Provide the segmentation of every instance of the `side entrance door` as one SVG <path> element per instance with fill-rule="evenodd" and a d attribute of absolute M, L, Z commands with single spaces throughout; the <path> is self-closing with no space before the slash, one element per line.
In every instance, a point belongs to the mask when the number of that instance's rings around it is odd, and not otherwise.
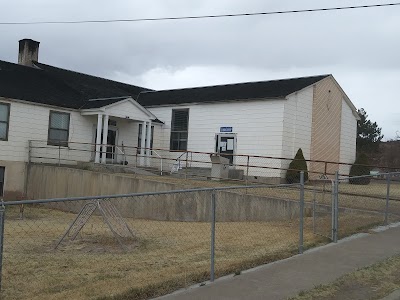
<path fill-rule="evenodd" d="M 229 162 L 231 166 L 233 164 L 236 146 L 236 135 L 234 134 L 217 134 L 216 137 L 216 152 L 221 154 L 222 157 L 225 157 L 229 159 Z"/>

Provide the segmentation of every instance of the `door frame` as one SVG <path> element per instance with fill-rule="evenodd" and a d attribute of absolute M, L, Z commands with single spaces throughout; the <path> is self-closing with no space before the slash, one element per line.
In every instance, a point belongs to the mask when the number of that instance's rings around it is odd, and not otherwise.
<path fill-rule="evenodd" d="M 214 143 L 215 147 L 214 149 L 216 153 L 221 153 L 219 152 L 219 148 L 220 138 L 223 137 L 227 137 L 234 138 L 233 158 L 232 164 L 235 165 L 236 163 L 237 144 L 237 133 L 221 133 L 221 132 L 215 134 Z"/>
<path fill-rule="evenodd" d="M 108 131 L 114 131 L 115 133 L 115 139 L 114 148 L 113 147 L 114 152 L 112 153 L 111 154 L 111 158 L 106 158 L 106 163 L 112 162 L 110 163 L 117 162 L 118 160 L 118 152 L 116 148 L 115 147 L 118 146 L 119 130 L 117 126 L 109 125 L 108 127 Z"/>
<path fill-rule="evenodd" d="M 119 133 L 119 129 L 118 127 L 113 125 L 109 125 L 108 128 L 108 130 L 114 131 L 116 132 L 115 141 L 115 146 L 118 146 Z M 93 124 L 92 144 L 95 145 L 96 142 L 97 126 L 96 124 Z M 114 151 L 114 159 L 112 159 L 106 158 L 106 163 L 117 161 L 118 155 L 118 151 Z M 91 161 L 94 161 L 96 152 L 95 146 L 94 145 L 91 157 Z M 102 144 L 102 139 L 101 142 Z"/>

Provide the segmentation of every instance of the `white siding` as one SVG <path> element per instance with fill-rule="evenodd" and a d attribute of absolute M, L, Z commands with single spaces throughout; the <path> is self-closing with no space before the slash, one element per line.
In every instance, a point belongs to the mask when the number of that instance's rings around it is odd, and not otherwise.
<path fill-rule="evenodd" d="M 51 110 L 70 113 L 70 122 L 69 141 L 73 142 L 88 143 L 92 142 L 92 125 L 97 121 L 95 117 L 82 117 L 79 112 L 56 108 L 52 108 L 15 101 L 0 100 L 2 102 L 10 103 L 10 117 L 8 141 L 0 141 L 0 160 L 17 161 L 28 161 L 28 140 L 47 140 L 48 136 L 49 115 Z M 70 154 L 73 160 L 75 154 Z M 65 149 L 62 149 L 65 155 Z"/>
<path fill-rule="evenodd" d="M 353 114 L 351 109 L 344 99 L 342 101 L 342 112 L 341 125 L 340 148 L 340 162 L 352 164 L 355 160 L 356 156 L 356 148 L 357 126 L 357 121 Z M 340 174 L 349 174 L 350 166 L 345 165 L 341 165 L 339 171 Z"/>
<path fill-rule="evenodd" d="M 202 152 L 215 152 L 215 135 L 220 132 L 220 127 L 228 126 L 233 128 L 233 132 L 237 137 L 236 154 L 260 155 L 278 157 L 282 154 L 282 141 L 284 101 L 280 100 L 267 100 L 253 101 L 249 100 L 247 101 L 241 101 L 225 103 L 194 104 L 182 106 L 154 107 L 148 109 L 164 123 L 163 128 L 163 134 L 160 135 L 161 141 L 161 148 L 169 149 L 172 109 L 176 109 L 189 108 L 189 125 L 188 150 Z M 210 160 L 205 155 L 197 154 L 193 154 L 193 161 L 196 156 L 202 160 Z M 236 164 L 246 164 L 246 159 L 242 157 L 241 161 L 235 161 Z M 274 167 L 280 167 L 280 161 L 274 160 Z M 172 153 L 172 157 L 178 157 L 181 153 Z M 266 175 L 266 170 L 260 170 L 260 175 Z M 264 165 L 268 163 L 264 158 Z M 254 162 L 254 164 L 260 164 L 261 162 Z"/>
<path fill-rule="evenodd" d="M 312 122 L 313 89 L 313 87 L 309 87 L 292 95 L 290 95 L 285 103 L 284 113 L 283 138 L 283 144 L 282 157 L 292 159 L 300 147 L 302 149 L 305 159 L 310 159 L 311 144 Z M 283 163 L 283 168 L 287 168 L 289 166 L 290 160 L 285 160 Z"/>

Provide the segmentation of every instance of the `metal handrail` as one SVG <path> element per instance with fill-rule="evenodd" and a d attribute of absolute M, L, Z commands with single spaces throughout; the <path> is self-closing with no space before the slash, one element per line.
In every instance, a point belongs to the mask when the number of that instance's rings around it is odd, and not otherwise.
<path fill-rule="evenodd" d="M 153 150 L 151 150 L 152 152 L 153 153 L 160 158 L 160 174 L 162 177 L 163 173 L 163 159 L 161 155 L 159 155 L 157 151 Z"/>
<path fill-rule="evenodd" d="M 174 173 L 175 168 L 176 168 L 176 172 L 178 172 L 181 167 L 181 157 L 185 155 L 186 154 L 187 156 L 187 152 L 183 152 L 179 157 L 175 159 L 175 162 L 174 162 L 170 172 L 171 174 Z"/>
<path fill-rule="evenodd" d="M 122 150 L 116 145 L 115 144 L 115 149 L 117 150 L 122 154 L 123 158 L 123 164 L 125 164 L 126 159 L 125 152 Z M 113 157 L 113 161 L 114 163 L 114 159 Z M 122 146 L 123 148 L 123 145 Z"/>

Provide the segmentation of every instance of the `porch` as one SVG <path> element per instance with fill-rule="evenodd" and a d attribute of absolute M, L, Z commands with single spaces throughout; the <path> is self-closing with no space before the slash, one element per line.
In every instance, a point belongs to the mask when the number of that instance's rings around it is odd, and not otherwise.
<path fill-rule="evenodd" d="M 148 166 L 154 139 L 154 126 L 161 125 L 155 116 L 131 98 L 126 98 L 118 102 L 107 105 L 103 105 L 108 99 L 93 99 L 91 106 L 99 106 L 98 108 L 94 107 L 82 109 L 80 113 L 84 117 L 94 117 L 97 121 L 93 127 L 92 145 L 90 161 L 95 163 L 110 164 L 127 164 L 132 162 L 127 160 L 126 147 L 135 147 L 136 156 L 135 165 Z"/>

